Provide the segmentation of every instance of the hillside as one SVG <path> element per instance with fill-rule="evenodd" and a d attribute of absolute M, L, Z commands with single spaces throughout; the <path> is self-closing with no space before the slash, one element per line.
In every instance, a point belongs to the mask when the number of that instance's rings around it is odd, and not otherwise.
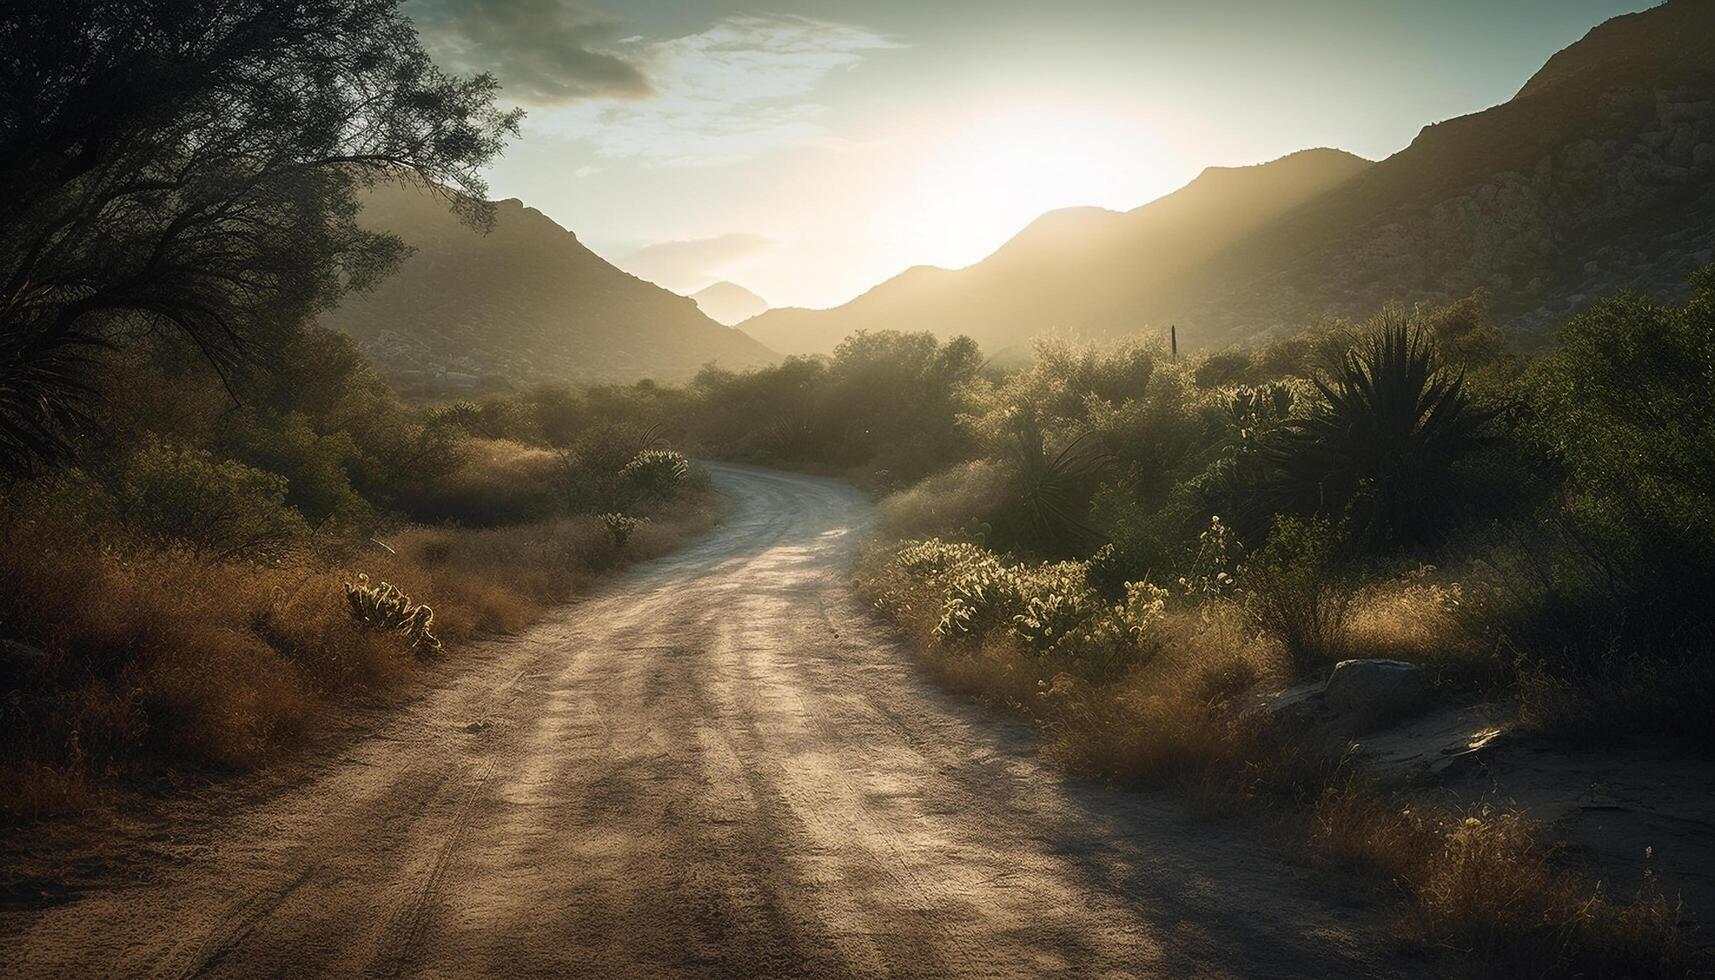
<path fill-rule="evenodd" d="M 1125 214 L 1082 208 L 1048 214 L 985 260 L 960 271 L 914 268 L 832 311 L 775 310 L 745 325 L 761 341 L 783 352 L 826 350 L 854 329 L 899 328 L 972 335 L 990 349 L 1009 347 L 1040 331 L 1096 336 L 1177 322 L 1182 343 L 1215 347 L 1294 327 L 1324 313 L 1360 316 L 1391 300 L 1448 300 L 1485 288 L 1498 315 L 1527 337 L 1544 332 L 1595 295 L 1626 287 L 1675 298 L 1693 269 L 1715 258 L 1715 42 L 1715 3 L 1676 0 L 1606 22 L 1551 59 L 1508 103 L 1426 127 L 1408 147 L 1373 166 L 1334 150 L 1308 151 L 1253 168 L 1211 169 L 1180 191 Z"/>
<path fill-rule="evenodd" d="M 713 284 L 689 296 L 704 314 L 720 323 L 731 326 L 766 312 L 769 308 L 767 301 L 755 293 L 732 282 L 722 281 Z"/>
<path fill-rule="evenodd" d="M 1527 338 L 1541 335 L 1593 296 L 1623 288 L 1676 298 L 1693 269 L 1715 258 L 1715 43 L 1715 4 L 1677 0 L 1651 10 L 1610 20 L 1550 60 L 1508 103 L 1426 127 L 1409 146 L 1308 208 L 1288 216 L 1155 297 L 1141 311 L 1158 321 L 1171 316 L 1205 343 L 1243 340 L 1268 327 L 1290 327 L 1319 312 L 1360 315 L 1391 299 L 1446 300 L 1483 288 L 1491 294 L 1496 312 Z"/>
<path fill-rule="evenodd" d="M 438 201 L 413 189 L 386 186 L 369 193 L 364 202 L 363 223 L 398 235 L 416 251 L 372 292 L 350 296 L 323 321 L 354 335 L 382 372 L 406 389 L 434 391 L 511 386 L 541 382 L 634 381 L 645 377 L 665 380 L 686 377 L 710 360 L 734 368 L 771 362 L 772 353 L 745 334 L 712 321 L 691 301 L 616 269 L 543 214 L 515 200 L 500 201 L 494 230 L 485 235 L 463 225 Z"/>
<path fill-rule="evenodd" d="M 1064 331 L 1083 335 L 1125 332 L 1145 325 L 1134 313 L 1145 296 L 1288 211 L 1323 194 L 1363 171 L 1370 163 L 1350 154 L 1326 149 L 1303 151 L 1261 166 L 1208 169 L 1181 190 L 1126 213 L 1077 207 L 1043 215 L 985 260 L 960 271 L 918 266 L 880 285 L 842 307 L 821 311 L 779 308 L 748 322 L 745 329 L 772 348 L 788 353 L 827 351 L 855 329 L 929 330 L 943 336 L 967 334 L 992 351 L 1017 344 L 1042 331 Z"/>

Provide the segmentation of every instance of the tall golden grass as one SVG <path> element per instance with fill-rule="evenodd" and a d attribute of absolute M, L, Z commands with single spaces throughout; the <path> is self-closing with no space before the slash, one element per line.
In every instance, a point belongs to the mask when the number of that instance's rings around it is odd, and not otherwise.
<path fill-rule="evenodd" d="M 1615 897 L 1555 864 L 1537 826 L 1510 811 L 1458 813 L 1417 805 L 1355 782 L 1342 763 L 1345 740 L 1318 741 L 1311 733 L 1287 728 L 1262 709 L 1264 695 L 1292 679 L 1291 659 L 1277 641 L 1259 637 L 1233 603 L 1215 601 L 1170 610 L 1155 631 L 1153 656 L 1111 681 L 1083 677 L 999 634 L 954 644 L 934 632 L 939 595 L 916 595 L 879 550 L 859 567 L 859 588 L 874 597 L 887 593 L 896 624 L 929 672 L 952 689 L 1034 721 L 1046 736 L 1045 753 L 1075 774 L 1119 785 L 1171 786 L 1217 808 L 1257 801 L 1304 825 L 1308 852 L 1393 882 L 1406 899 L 1400 936 L 1423 950 L 1464 952 L 1462 966 L 1492 977 L 1684 977 L 1699 969 L 1675 907 L 1653 892 Z M 1354 598 L 1342 646 L 1362 655 L 1390 655 L 1427 663 L 1456 685 L 1487 680 L 1484 649 L 1459 618 L 1457 591 L 1425 571 L 1365 589 Z"/>
<path fill-rule="evenodd" d="M 7 705 L 0 735 L 0 817 L 22 822 L 82 810 L 100 799 L 119 777 L 158 767 L 254 768 L 304 740 L 321 715 L 352 694 L 390 689 L 414 676 L 418 661 L 400 638 L 364 629 L 353 620 L 341 584 L 361 572 L 393 583 L 434 608 L 437 633 L 456 656 L 458 644 L 482 634 L 520 630 L 550 606 L 570 599 L 605 569 L 660 554 L 714 520 L 714 501 L 707 495 L 683 498 L 663 509 L 620 549 L 596 517 L 571 517 L 493 530 L 410 527 L 388 538 L 392 553 L 376 545 L 336 554 L 297 553 L 274 565 L 207 561 L 184 551 L 115 548 L 47 512 L 38 520 L 8 519 L 0 541 L 0 580 L 7 582 L 3 614 L 11 631 L 35 638 L 44 657 Z"/>

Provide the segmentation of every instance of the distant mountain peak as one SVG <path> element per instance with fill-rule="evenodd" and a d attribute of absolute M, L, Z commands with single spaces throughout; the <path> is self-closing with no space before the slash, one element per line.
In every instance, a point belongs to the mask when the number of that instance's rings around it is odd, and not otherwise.
<path fill-rule="evenodd" d="M 690 295 L 702 312 L 714 320 L 727 326 L 733 326 L 767 311 L 770 307 L 766 300 L 752 291 L 735 283 L 723 280 L 710 285 Z"/>
<path fill-rule="evenodd" d="M 1496 315 L 1524 334 L 1546 330 L 1595 295 L 1626 288 L 1671 298 L 1715 249 L 1715 0 L 1672 0 L 1643 12 L 1614 18 L 1557 54 L 1507 103 L 1426 126 L 1410 146 L 1375 164 L 1336 149 L 1311 149 L 1249 167 L 1210 167 L 1181 189 L 1123 214 L 1085 208 L 1045 214 L 980 262 L 960 270 L 913 269 L 880 284 L 848 303 L 828 310 L 774 310 L 745 324 L 745 332 L 786 353 L 827 351 L 855 329 L 899 329 L 970 335 L 989 350 L 1006 349 L 1053 329 L 1101 338 L 1176 324 L 1181 346 L 1245 342 L 1328 315 L 1362 318 L 1389 301 L 1448 302 L 1482 288 L 1492 296 Z"/>

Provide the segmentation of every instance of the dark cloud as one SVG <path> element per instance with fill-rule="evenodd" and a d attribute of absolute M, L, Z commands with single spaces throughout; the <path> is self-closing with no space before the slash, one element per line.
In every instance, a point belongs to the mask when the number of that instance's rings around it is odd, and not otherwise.
<path fill-rule="evenodd" d="M 773 248 L 777 244 L 774 240 L 759 234 L 736 232 L 713 237 L 666 242 L 649 245 L 617 261 L 619 268 L 669 289 L 681 292 L 698 289 L 719 278 L 726 269 L 743 260 Z"/>
<path fill-rule="evenodd" d="M 635 63 L 609 49 L 623 22 L 575 0 L 413 0 L 406 8 L 416 23 L 427 47 L 441 63 L 457 71 L 489 71 L 499 79 L 509 99 L 535 105 L 555 105 L 593 97 L 642 97 L 652 94 L 651 82 Z"/>

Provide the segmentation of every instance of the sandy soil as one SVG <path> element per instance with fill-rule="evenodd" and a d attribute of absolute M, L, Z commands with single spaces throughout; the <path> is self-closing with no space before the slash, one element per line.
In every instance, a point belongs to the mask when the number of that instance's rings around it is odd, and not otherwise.
<path fill-rule="evenodd" d="M 873 512 L 857 491 L 832 480 L 716 465 L 715 479 L 736 505 L 726 524 L 673 556 L 636 568 L 526 634 L 463 650 L 440 684 L 289 787 L 157 845 L 136 880 L 0 913 L 0 977 L 540 976 L 1254 976 L 1314 978 L 1413 975 L 1424 965 L 1395 955 L 1378 915 L 1338 900 L 1323 876 L 1294 864 L 1251 822 L 1211 816 L 1168 796 L 1116 793 L 1064 782 L 1036 759 L 1030 733 L 943 696 L 917 675 L 846 584 L 851 558 Z"/>

